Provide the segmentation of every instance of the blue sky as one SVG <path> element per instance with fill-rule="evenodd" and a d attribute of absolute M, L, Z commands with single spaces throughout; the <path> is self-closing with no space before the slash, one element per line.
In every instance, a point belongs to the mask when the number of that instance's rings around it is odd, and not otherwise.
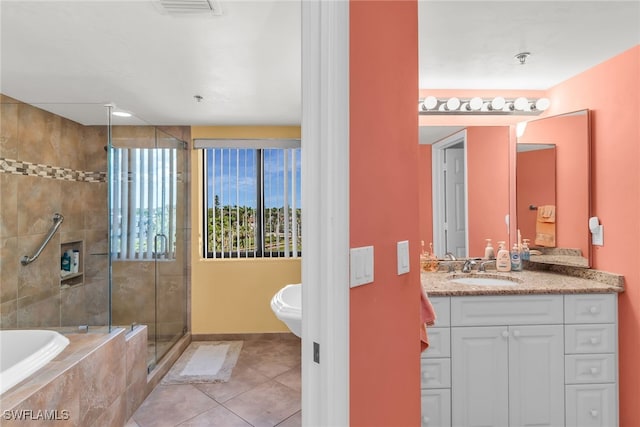
<path fill-rule="evenodd" d="M 256 207 L 256 168 L 257 158 L 255 149 L 209 149 L 206 155 L 209 179 L 208 180 L 208 207 L 213 207 L 215 195 L 219 197 L 220 205 L 235 205 Z M 266 150 L 265 151 L 264 171 L 265 201 L 265 207 L 283 207 L 282 191 L 284 179 L 284 154 L 282 149 Z M 300 167 L 301 162 L 300 149 L 289 150 L 288 170 L 289 174 L 289 201 L 291 205 L 291 171 L 292 165 L 291 152 L 295 150 L 296 184 L 296 208 L 300 207 L 301 184 Z M 215 179 L 215 189 L 213 185 Z"/>

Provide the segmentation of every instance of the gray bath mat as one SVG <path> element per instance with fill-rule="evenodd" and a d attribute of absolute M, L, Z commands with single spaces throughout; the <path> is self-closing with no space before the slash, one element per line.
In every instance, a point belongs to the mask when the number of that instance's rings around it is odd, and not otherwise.
<path fill-rule="evenodd" d="M 191 342 L 187 348 L 172 367 L 162 380 L 161 384 L 215 383 L 218 382 L 227 382 L 237 361 L 243 342 L 241 341 L 200 341 L 196 342 Z"/>

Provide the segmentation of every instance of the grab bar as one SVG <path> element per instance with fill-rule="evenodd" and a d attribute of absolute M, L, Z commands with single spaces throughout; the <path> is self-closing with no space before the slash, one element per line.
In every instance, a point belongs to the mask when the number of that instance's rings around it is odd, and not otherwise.
<path fill-rule="evenodd" d="M 24 257 L 20 261 L 22 265 L 27 265 L 36 260 L 39 256 L 60 226 L 64 219 L 63 215 L 58 213 L 54 213 L 53 220 L 54 224 L 49 231 L 49 233 L 40 247 L 35 254 L 31 257 L 27 256 L 22 256 Z"/>

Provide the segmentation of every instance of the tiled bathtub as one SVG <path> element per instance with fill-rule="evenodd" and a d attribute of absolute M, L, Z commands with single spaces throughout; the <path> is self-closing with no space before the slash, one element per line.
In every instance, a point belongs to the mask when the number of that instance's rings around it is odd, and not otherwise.
<path fill-rule="evenodd" d="M 147 377 L 146 358 L 147 336 L 146 326 L 138 326 L 131 332 L 119 327 L 111 332 L 65 333 L 70 342 L 67 348 L 41 369 L 3 394 L 0 400 L 2 426 L 41 426 L 48 425 L 90 427 L 122 426 L 144 399 L 147 392 Z"/>

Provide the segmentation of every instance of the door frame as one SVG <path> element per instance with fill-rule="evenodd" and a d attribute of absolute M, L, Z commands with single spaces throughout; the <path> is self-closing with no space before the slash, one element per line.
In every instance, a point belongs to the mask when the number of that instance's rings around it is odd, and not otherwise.
<path fill-rule="evenodd" d="M 443 257 L 445 252 L 442 248 L 446 248 L 445 221 L 445 189 L 444 174 L 445 150 L 457 144 L 462 143 L 464 154 L 464 171 L 465 177 L 464 182 L 465 214 L 465 226 L 466 232 L 465 245 L 466 251 L 465 256 L 468 256 L 469 246 L 468 198 L 468 179 L 467 156 L 467 131 L 464 129 L 437 142 L 432 145 L 432 199 L 433 221 L 433 237 L 434 251 L 438 257 Z"/>
<path fill-rule="evenodd" d="M 304 252 L 302 259 L 302 402 L 302 426 L 349 426 L 349 231 L 349 2 L 312 0 L 302 2 L 302 164 L 301 179 L 304 190 L 302 197 Z M 315 360 L 314 343 L 319 346 L 319 364 Z"/>

